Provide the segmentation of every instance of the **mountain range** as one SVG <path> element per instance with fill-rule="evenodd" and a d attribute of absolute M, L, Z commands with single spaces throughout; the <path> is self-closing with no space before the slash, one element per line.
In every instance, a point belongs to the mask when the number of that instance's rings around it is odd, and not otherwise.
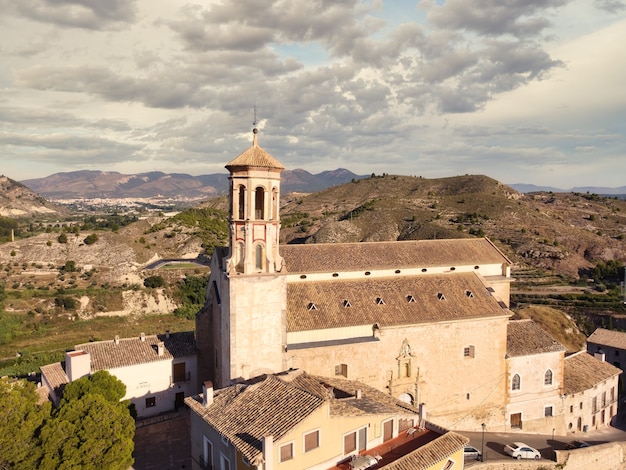
<path fill-rule="evenodd" d="M 161 197 L 177 199 L 205 199 L 226 193 L 228 189 L 228 173 L 193 176 L 188 174 L 155 172 L 135 174 L 124 174 L 117 172 L 83 170 L 79 171 L 58 173 L 42 178 L 23 180 L 23 184 L 35 192 L 49 199 L 56 200 L 64 199 L 125 198 L 144 198 Z M 313 174 L 301 169 L 287 170 L 282 173 L 281 184 L 281 192 L 314 192 L 357 179 L 364 178 L 344 169 L 339 169 Z"/>

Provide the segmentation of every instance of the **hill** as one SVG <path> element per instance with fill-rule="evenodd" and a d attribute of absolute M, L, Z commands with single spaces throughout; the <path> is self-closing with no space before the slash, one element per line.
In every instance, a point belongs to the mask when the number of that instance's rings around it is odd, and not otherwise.
<path fill-rule="evenodd" d="M 599 261 L 626 260 L 626 201 L 584 193 L 543 193 L 523 194 L 489 177 L 469 175 L 437 179 L 384 175 L 359 180 L 308 195 L 287 194 L 281 212 L 283 241 L 290 243 L 336 243 L 341 242 L 489 236 L 516 265 L 552 270 L 565 275 L 576 277 Z"/>
<path fill-rule="evenodd" d="M 169 174 L 161 172 L 154 172 L 135 174 L 122 174 L 117 172 L 85 171 L 57 173 L 44 178 L 24 180 L 23 184 L 45 197 L 56 200 L 62 199 L 129 198 L 147 198 L 160 197 L 176 199 L 206 199 L 228 192 L 228 173 L 193 176 L 186 174 Z M 331 186 L 345 183 L 360 177 L 345 169 L 327 171 L 314 175 L 302 169 L 284 171 L 282 175 L 282 191 L 287 192 L 297 191 L 304 192 L 314 192 Z"/>
<path fill-rule="evenodd" d="M 67 214 L 65 209 L 47 201 L 42 197 L 24 185 L 5 176 L 0 175 L 0 216 L 14 218 L 27 218 L 37 216 L 50 216 Z"/>

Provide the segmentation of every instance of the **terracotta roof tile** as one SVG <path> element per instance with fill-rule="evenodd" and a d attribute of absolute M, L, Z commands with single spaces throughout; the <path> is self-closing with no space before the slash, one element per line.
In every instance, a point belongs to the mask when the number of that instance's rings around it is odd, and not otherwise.
<path fill-rule="evenodd" d="M 603 381 L 620 374 L 622 370 L 605 361 L 600 361 L 590 354 L 584 351 L 566 357 L 564 363 L 564 393 L 568 395 L 578 393 L 591 388 L 597 384 Z"/>
<path fill-rule="evenodd" d="M 618 349 L 626 349 L 626 333 L 624 332 L 615 331 L 601 328 L 597 328 L 588 338 L 587 342 L 612 347 Z"/>
<path fill-rule="evenodd" d="M 291 273 L 304 273 L 346 271 L 365 271 L 379 269 L 398 269 L 409 267 L 460 266 L 488 264 L 512 264 L 488 239 L 470 238 L 466 239 L 432 240 L 327 244 L 280 245 L 280 254 L 284 258 L 287 270 Z"/>
<path fill-rule="evenodd" d="M 380 391 L 361 383 L 344 379 L 311 376 L 301 371 L 290 371 L 286 373 L 264 376 L 215 391 L 213 404 L 208 407 L 202 406 L 202 396 L 188 397 L 184 402 L 198 415 L 220 433 L 229 439 L 233 444 L 250 462 L 254 462 L 262 453 L 262 438 L 266 435 L 271 435 L 278 440 L 309 416 L 313 412 L 326 404 L 330 406 L 330 415 L 354 416 L 361 414 L 417 414 L 416 409 Z M 354 397 L 356 389 L 360 389 L 362 393 L 360 400 Z"/>
<path fill-rule="evenodd" d="M 555 340 L 538 325 L 533 321 L 529 319 L 510 321 L 507 328 L 507 357 L 513 357 L 537 354 L 551 352 L 565 351 L 566 349 L 562 344 Z"/>
<path fill-rule="evenodd" d="M 75 350 L 83 350 L 89 353 L 91 357 L 91 371 L 107 370 L 140 364 L 191 356 L 196 354 L 196 348 L 194 332 L 185 332 L 171 333 L 167 339 L 166 334 L 154 335 L 147 335 L 144 342 L 139 337 L 133 338 L 121 338 L 117 344 L 114 340 L 93 342 L 80 344 L 75 346 Z M 164 351 L 162 356 L 157 355 L 157 345 L 160 341 L 164 343 Z"/>
<path fill-rule="evenodd" d="M 61 397 L 64 386 L 70 382 L 61 363 L 57 362 L 52 364 L 45 365 L 40 367 L 41 373 L 45 377 L 46 381 L 56 396 L 60 398 Z"/>
<path fill-rule="evenodd" d="M 287 328 L 289 332 L 372 324 L 377 323 L 382 327 L 386 326 L 511 315 L 509 311 L 498 304 L 498 300 L 489 293 L 480 278 L 472 272 L 466 273 L 415 276 L 411 277 L 368 278 L 357 280 L 334 280 L 290 283 L 287 287 Z M 349 307 L 345 306 L 345 300 L 349 301 Z"/>
<path fill-rule="evenodd" d="M 428 469 L 462 449 L 469 441 L 469 439 L 454 432 L 450 431 L 442 436 L 430 442 L 401 458 L 383 467 L 386 470 L 424 470 Z"/>
<path fill-rule="evenodd" d="M 278 170 L 282 170 L 285 168 L 278 161 L 257 144 L 257 138 L 255 133 L 252 146 L 247 149 L 242 153 L 226 165 L 227 169 L 231 170 L 235 167 L 253 167 L 268 168 Z"/>

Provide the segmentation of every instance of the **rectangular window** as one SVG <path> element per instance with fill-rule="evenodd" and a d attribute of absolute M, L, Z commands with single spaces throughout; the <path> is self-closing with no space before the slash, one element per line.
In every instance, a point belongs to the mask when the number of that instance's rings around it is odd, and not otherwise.
<path fill-rule="evenodd" d="M 220 454 L 220 470 L 230 470 L 230 461 L 222 454 Z"/>
<path fill-rule="evenodd" d="M 344 454 L 348 454 L 355 451 L 356 449 L 356 432 L 352 432 L 344 436 Z"/>
<path fill-rule="evenodd" d="M 602 394 L 602 408 L 605 408 L 607 405 L 607 400 L 606 402 L 607 395 L 605 390 Z"/>
<path fill-rule="evenodd" d="M 468 346 L 467 345 L 464 349 L 464 357 L 471 357 L 471 358 L 475 357 L 475 347 L 472 345 Z"/>
<path fill-rule="evenodd" d="M 385 442 L 392 439 L 393 435 L 393 420 L 388 420 L 383 423 L 383 442 Z"/>
<path fill-rule="evenodd" d="M 317 430 L 304 435 L 304 451 L 305 453 L 315 449 L 320 446 L 320 434 L 319 430 Z"/>
<path fill-rule="evenodd" d="M 398 432 L 400 433 L 408 429 L 413 426 L 413 419 L 401 419 L 403 418 L 399 419 L 399 425 Z"/>
<path fill-rule="evenodd" d="M 150 397 L 145 399 L 145 404 L 146 408 L 154 407 L 156 404 L 156 398 L 154 397 Z"/>
<path fill-rule="evenodd" d="M 211 464 L 212 466 L 212 458 L 213 448 L 212 444 L 206 436 L 203 436 L 203 462 L 205 466 L 210 467 Z"/>
<path fill-rule="evenodd" d="M 183 363 L 173 364 L 173 380 L 175 383 L 178 382 L 185 382 L 186 380 L 186 365 L 183 361 Z"/>
<path fill-rule="evenodd" d="M 592 413 L 594 413 L 594 415 L 597 411 L 597 397 L 594 397 L 592 400 Z"/>
<path fill-rule="evenodd" d="M 342 376 L 346 378 L 348 377 L 348 368 L 347 364 L 339 364 L 335 366 L 335 375 L 338 376 Z"/>
<path fill-rule="evenodd" d="M 611 403 L 615 401 L 615 387 L 611 387 L 610 396 Z"/>
<path fill-rule="evenodd" d="M 449 459 L 448 460 L 444 466 L 443 465 L 442 470 L 449 470 L 453 468 L 455 462 L 453 460 Z"/>
<path fill-rule="evenodd" d="M 279 452 L 279 454 L 280 462 L 284 462 L 293 459 L 293 443 L 289 443 L 280 447 Z"/>
<path fill-rule="evenodd" d="M 549 417 L 553 416 L 553 407 L 551 406 L 546 406 L 544 409 L 544 415 L 545 417 Z"/>

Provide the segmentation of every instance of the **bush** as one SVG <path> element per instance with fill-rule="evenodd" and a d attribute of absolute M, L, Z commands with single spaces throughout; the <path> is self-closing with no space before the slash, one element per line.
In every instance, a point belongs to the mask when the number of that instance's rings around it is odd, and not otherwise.
<path fill-rule="evenodd" d="M 96 243 L 94 242 L 98 241 L 98 237 L 97 234 L 93 233 L 89 235 L 84 239 L 84 243 L 87 245 L 90 245 Z"/>
<path fill-rule="evenodd" d="M 63 244 L 67 243 L 68 239 L 66 234 L 65 233 L 61 233 L 57 238 L 57 240 L 58 242 Z"/>
<path fill-rule="evenodd" d="M 162 287 L 165 285 L 165 281 L 162 276 L 155 275 L 157 276 L 153 276 L 147 277 L 144 281 L 144 286 L 148 288 L 157 288 Z"/>

